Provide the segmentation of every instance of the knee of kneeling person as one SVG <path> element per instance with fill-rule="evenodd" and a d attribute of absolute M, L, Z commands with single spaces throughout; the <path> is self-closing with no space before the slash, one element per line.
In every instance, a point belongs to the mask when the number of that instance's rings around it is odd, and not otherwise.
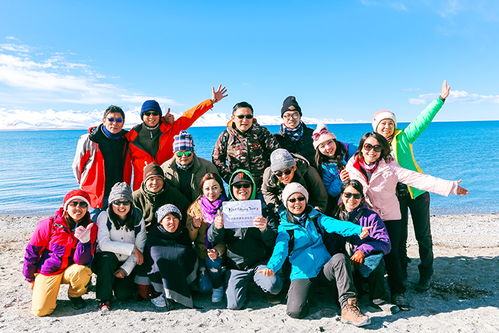
<path fill-rule="evenodd" d="M 302 309 L 301 310 L 297 309 L 289 310 L 289 308 L 286 312 L 286 313 L 289 317 L 297 319 L 301 319 L 305 317 L 306 311 Z"/>

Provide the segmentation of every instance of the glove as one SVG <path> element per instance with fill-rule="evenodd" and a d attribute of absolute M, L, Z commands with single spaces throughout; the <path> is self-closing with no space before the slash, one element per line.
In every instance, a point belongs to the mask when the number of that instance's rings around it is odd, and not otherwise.
<path fill-rule="evenodd" d="M 86 243 L 90 241 L 91 229 L 92 228 L 94 224 L 92 223 L 90 223 L 86 228 L 82 226 L 77 227 L 74 233 L 74 236 L 82 243 Z"/>

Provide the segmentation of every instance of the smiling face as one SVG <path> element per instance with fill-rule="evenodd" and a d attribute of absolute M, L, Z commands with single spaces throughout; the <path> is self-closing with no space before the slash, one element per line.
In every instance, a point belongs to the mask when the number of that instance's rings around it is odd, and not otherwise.
<path fill-rule="evenodd" d="M 154 127 L 158 124 L 160 120 L 160 116 L 159 112 L 150 110 L 143 113 L 142 119 L 146 126 L 150 127 Z"/>
<path fill-rule="evenodd" d="M 167 214 L 161 221 L 160 223 L 168 232 L 173 233 L 178 229 L 180 222 L 180 220 L 172 214 Z"/>
<path fill-rule="evenodd" d="M 203 183 L 202 192 L 203 190 L 203 195 L 211 202 L 213 202 L 219 198 L 222 192 L 222 188 L 220 184 L 214 179 L 208 179 Z"/>
<path fill-rule="evenodd" d="M 251 109 L 247 107 L 242 107 L 237 109 L 236 109 L 232 115 L 231 118 L 235 125 L 238 130 L 244 133 L 245 132 L 251 128 L 253 123 L 253 113 Z"/>
<path fill-rule="evenodd" d="M 278 178 L 279 182 L 280 182 L 287 185 L 287 184 L 291 183 L 294 177 L 296 170 L 296 166 L 292 166 L 292 167 L 279 170 L 275 172 L 274 173 L 277 178 Z"/>
<path fill-rule="evenodd" d="M 238 201 L 241 201 L 250 199 L 252 191 L 252 184 L 248 182 L 239 182 L 237 183 L 236 183 L 231 186 L 231 190 L 234 198 Z"/>
<path fill-rule="evenodd" d="M 282 115 L 284 126 L 290 129 L 294 129 L 295 128 L 300 124 L 301 118 L 300 113 L 297 111 L 287 111 Z"/>
<path fill-rule="evenodd" d="M 318 147 L 320 153 L 325 156 L 333 158 L 335 156 L 336 148 L 336 144 L 334 140 L 332 139 L 325 142 L 321 143 Z"/>
<path fill-rule="evenodd" d="M 112 207 L 113 211 L 121 220 L 125 220 L 127 215 L 131 209 L 131 205 L 130 201 L 124 200 L 117 200 L 112 202 Z"/>
<path fill-rule="evenodd" d="M 380 134 L 387 139 L 391 137 L 393 135 L 395 128 L 395 124 L 393 120 L 391 119 L 383 119 L 378 125 L 376 131 L 376 132 Z"/>
<path fill-rule="evenodd" d="M 371 136 L 364 141 L 364 143 L 362 149 L 362 155 L 365 163 L 369 165 L 378 161 L 381 155 L 381 146 L 379 142 L 375 137 Z M 379 148 L 379 153 L 374 150 L 378 150 Z"/>
<path fill-rule="evenodd" d="M 120 112 L 109 112 L 103 119 L 103 124 L 106 128 L 107 130 L 113 134 L 118 134 L 122 129 L 124 125 L 124 120 Z"/>
<path fill-rule="evenodd" d="M 73 220 L 76 223 L 80 222 L 83 217 L 84 217 L 88 210 L 88 206 L 84 201 L 78 200 L 72 200 L 67 206 L 66 210 L 68 214 Z"/>
<path fill-rule="evenodd" d="M 305 197 L 302 193 L 296 192 L 289 196 L 287 200 L 286 206 L 290 213 L 294 215 L 300 215 L 304 212 L 307 205 L 307 203 Z"/>
<path fill-rule="evenodd" d="M 156 176 L 152 176 L 147 179 L 145 183 L 146 189 L 154 193 L 159 192 L 162 188 L 163 190 L 164 182 L 164 181 L 162 177 Z"/>
<path fill-rule="evenodd" d="M 178 164 L 182 166 L 187 166 L 191 164 L 193 160 L 194 155 L 193 151 L 189 150 L 182 150 L 175 152 L 175 157 L 177 164 Z"/>
<path fill-rule="evenodd" d="M 352 186 L 347 186 L 343 192 L 342 195 L 342 200 L 345 208 L 347 212 L 350 212 L 356 209 L 362 202 L 362 195 L 363 194 L 358 191 Z"/>

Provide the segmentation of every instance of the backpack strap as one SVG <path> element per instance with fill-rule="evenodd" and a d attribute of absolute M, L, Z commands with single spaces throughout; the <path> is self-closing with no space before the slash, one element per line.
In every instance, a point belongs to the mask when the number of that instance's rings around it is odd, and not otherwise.
<path fill-rule="evenodd" d="M 287 230 L 287 232 L 290 238 L 288 242 L 288 258 L 294 248 L 294 229 L 292 230 Z"/>

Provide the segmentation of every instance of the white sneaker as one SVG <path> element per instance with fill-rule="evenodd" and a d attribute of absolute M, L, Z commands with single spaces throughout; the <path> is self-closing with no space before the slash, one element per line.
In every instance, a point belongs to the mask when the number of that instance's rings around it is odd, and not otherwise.
<path fill-rule="evenodd" d="M 165 298 L 164 299 L 163 295 L 161 295 L 159 296 L 151 299 L 151 303 L 155 306 L 159 308 L 165 308 L 167 306 Z"/>
<path fill-rule="evenodd" d="M 217 303 L 222 301 L 224 294 L 224 290 L 223 286 L 218 288 L 213 288 L 212 292 L 212 296 L 211 299 L 212 303 Z"/>

